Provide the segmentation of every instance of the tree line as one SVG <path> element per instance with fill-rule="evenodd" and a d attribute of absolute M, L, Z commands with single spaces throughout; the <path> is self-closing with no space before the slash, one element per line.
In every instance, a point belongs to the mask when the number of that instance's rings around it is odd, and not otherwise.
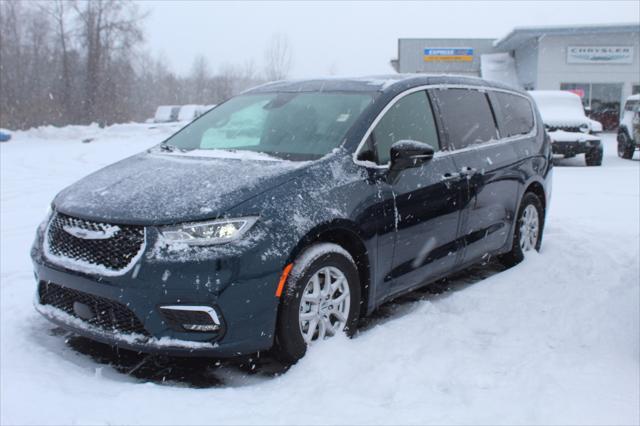
<path fill-rule="evenodd" d="M 268 81 L 286 78 L 292 66 L 292 51 L 285 35 L 274 35 L 264 54 L 263 68 L 259 69 L 253 60 L 240 64 L 218 64 L 215 72 L 203 54 L 195 58 L 190 72 L 183 77 L 170 70 L 164 58 L 151 56 L 145 49 L 142 24 L 146 15 L 130 0 L 95 0 L 89 1 L 59 0 L 37 1 L 3 0 L 0 4 L 0 127 L 23 129 L 43 125 L 89 124 L 95 122 L 104 125 L 121 122 L 140 121 L 150 117 L 158 105 L 216 104 L 252 86 Z"/>

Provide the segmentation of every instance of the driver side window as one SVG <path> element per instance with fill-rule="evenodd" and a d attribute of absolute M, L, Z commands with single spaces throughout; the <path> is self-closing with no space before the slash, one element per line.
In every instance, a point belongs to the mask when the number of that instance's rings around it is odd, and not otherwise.
<path fill-rule="evenodd" d="M 425 91 L 419 91 L 403 97 L 390 108 L 376 126 L 370 136 L 372 145 L 375 147 L 377 163 L 383 165 L 389 163 L 391 144 L 401 140 L 412 140 L 430 144 L 435 151 L 439 150 L 438 134 L 429 100 Z"/>

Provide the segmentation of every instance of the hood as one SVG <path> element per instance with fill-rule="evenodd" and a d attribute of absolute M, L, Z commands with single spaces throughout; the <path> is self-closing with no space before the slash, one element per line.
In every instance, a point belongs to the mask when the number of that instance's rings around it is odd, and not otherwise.
<path fill-rule="evenodd" d="M 158 225 L 210 219 L 220 216 L 234 206 L 287 181 L 308 163 L 285 161 L 266 161 L 261 159 L 205 158 L 171 154 L 146 152 L 126 159 L 93 173 L 60 192 L 53 201 L 55 209 L 65 214 L 92 220 L 126 224 Z"/>
<path fill-rule="evenodd" d="M 580 96 L 567 91 L 555 90 L 543 91 L 530 91 L 529 93 L 535 101 L 544 124 L 551 127 L 579 127 L 584 124 L 590 125 L 590 120 L 586 117 Z"/>
<path fill-rule="evenodd" d="M 551 127 L 579 127 L 584 124 L 590 125 L 590 119 L 584 115 L 583 110 L 573 110 L 560 107 L 547 107 L 545 108 L 540 108 L 540 113 L 544 124 Z"/>

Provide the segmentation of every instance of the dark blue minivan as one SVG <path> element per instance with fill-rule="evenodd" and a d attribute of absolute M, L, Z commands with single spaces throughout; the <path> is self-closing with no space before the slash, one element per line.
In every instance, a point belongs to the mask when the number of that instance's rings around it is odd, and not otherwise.
<path fill-rule="evenodd" d="M 268 350 L 286 364 L 303 357 L 307 346 L 339 333 L 353 334 L 359 320 L 384 302 L 494 255 L 507 265 L 517 264 L 528 250 L 539 250 L 551 189 L 552 164 L 550 144 L 533 101 L 525 92 L 475 78 L 446 76 L 396 75 L 379 78 L 305 80 L 268 83 L 225 101 L 159 145 L 96 172 L 58 193 L 52 204 L 52 211 L 39 228 L 31 253 L 38 287 L 35 305 L 41 314 L 65 329 L 104 343 L 143 352 L 228 357 Z"/>

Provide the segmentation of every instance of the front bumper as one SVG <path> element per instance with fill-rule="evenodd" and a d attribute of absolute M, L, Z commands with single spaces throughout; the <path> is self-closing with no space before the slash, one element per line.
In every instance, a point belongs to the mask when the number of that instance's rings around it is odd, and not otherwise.
<path fill-rule="evenodd" d="M 565 141 L 556 141 L 552 142 L 552 153 L 561 155 L 570 156 L 587 153 L 593 150 L 602 150 L 600 139 L 596 141 L 573 141 L 569 142 Z"/>
<path fill-rule="evenodd" d="M 100 342 L 136 351 L 169 355 L 231 357 L 266 350 L 272 346 L 279 299 L 274 295 L 284 260 L 264 258 L 267 242 L 261 241 L 235 252 L 227 247 L 223 250 L 210 250 L 193 257 L 155 256 L 151 248 L 132 270 L 121 276 L 108 277 L 86 274 L 51 263 L 42 253 L 42 236 L 40 231 L 32 250 L 34 270 L 39 287 L 44 283 L 52 283 L 71 291 L 126 307 L 143 326 L 143 332 L 115 329 L 96 325 L 84 320 L 74 312 L 68 312 L 50 304 L 43 304 L 39 293 L 36 297 L 35 307 L 43 316 L 64 329 Z M 177 306 L 186 305 L 210 306 L 219 314 L 223 327 L 216 331 L 188 331 L 175 326 L 159 308 L 167 305 Z"/>

